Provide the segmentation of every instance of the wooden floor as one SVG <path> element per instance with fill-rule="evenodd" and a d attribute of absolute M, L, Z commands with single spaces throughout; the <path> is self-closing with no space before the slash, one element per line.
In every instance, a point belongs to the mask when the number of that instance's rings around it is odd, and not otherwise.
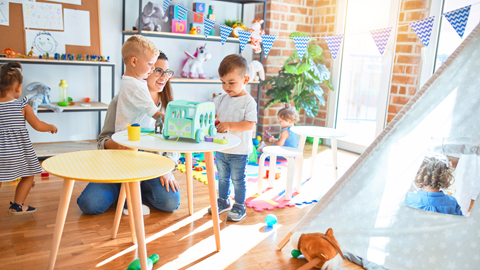
<path fill-rule="evenodd" d="M 175 171 L 175 176 L 181 186 L 182 198 L 180 208 L 172 213 L 165 213 L 154 210 L 144 219 L 146 236 L 152 239 L 147 245 L 148 254 L 157 253 L 161 260 L 155 265 L 154 269 L 287 269 L 295 269 L 304 264 L 304 260 L 292 258 L 290 254 L 291 249 L 288 245 L 283 251 L 276 251 L 275 246 L 312 206 L 295 207 L 271 211 L 257 212 L 247 207 L 247 217 L 242 222 L 225 222 L 227 213 L 221 214 L 221 222 L 222 249 L 219 253 L 215 251 L 211 219 L 206 210 L 209 205 L 207 186 L 194 180 L 194 205 L 196 214 L 189 216 L 187 207 L 185 174 Z M 26 203 L 38 208 L 37 212 L 20 216 L 13 216 L 8 213 L 9 201 L 13 200 L 14 192 L 17 182 L 4 183 L 0 190 L 0 269 L 46 269 L 63 180 L 53 176 L 42 179 L 38 174 L 35 178 L 36 183 L 29 194 Z M 128 217 L 123 215 L 117 239 L 112 240 L 110 236 L 114 217 L 114 206 L 104 214 L 92 216 L 82 214 L 75 201 L 87 184 L 77 181 L 74 188 L 55 269 L 126 269 L 128 265 L 135 257 L 135 251 L 122 252 L 128 249 L 132 250 Z M 270 212 L 278 216 L 278 224 L 271 230 L 265 226 L 264 219 Z M 330 148 L 321 146 L 319 153 Z M 305 153 L 311 152 L 307 148 Z"/>

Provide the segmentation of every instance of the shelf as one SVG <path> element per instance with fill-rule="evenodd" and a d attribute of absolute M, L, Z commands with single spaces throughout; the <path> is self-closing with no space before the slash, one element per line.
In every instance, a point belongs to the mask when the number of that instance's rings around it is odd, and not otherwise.
<path fill-rule="evenodd" d="M 250 4 L 254 3 L 256 4 L 260 3 L 264 3 L 267 1 L 265 0 L 216 0 L 214 1 L 226 2 L 242 4 Z"/>
<path fill-rule="evenodd" d="M 10 58 L 0 57 L 0 62 L 18 62 L 28 64 L 32 64 L 55 65 L 69 65 L 92 66 L 115 66 L 115 63 L 111 62 L 102 62 L 92 61 L 64 60 L 45 59 L 31 58 Z"/>
<path fill-rule="evenodd" d="M 90 112 L 107 111 L 108 108 L 108 104 L 103 103 L 99 102 L 87 102 L 89 103 L 81 102 L 75 102 L 75 105 L 64 107 L 60 107 L 63 108 L 63 112 Z M 41 113 L 52 113 L 54 112 L 46 108 L 38 108 L 38 112 Z M 80 105 L 82 104 L 87 104 L 91 105 L 90 107 L 82 106 Z M 53 105 L 57 105 L 57 103 L 52 103 Z"/>
<path fill-rule="evenodd" d="M 37 156 L 41 160 L 53 156 L 60 154 L 77 151 L 92 150 L 97 150 L 97 140 L 88 140 L 86 141 L 79 141 L 65 142 L 43 143 L 33 143 L 33 147 Z"/>
<path fill-rule="evenodd" d="M 221 82 L 220 80 L 212 79 L 194 79 L 178 77 L 173 77 L 170 81 L 171 83 L 190 84 L 221 84 Z M 247 84 L 257 85 L 261 82 L 258 81 L 253 81 Z"/>
<path fill-rule="evenodd" d="M 141 31 L 141 35 L 146 36 L 152 37 L 169 38 L 185 39 L 201 41 L 212 41 L 221 42 L 221 37 L 219 36 L 210 36 L 206 39 L 204 35 L 197 35 L 183 34 L 167 32 L 147 31 Z M 227 38 L 226 42 L 231 43 L 239 43 L 239 38 L 228 37 Z M 134 30 L 130 31 L 123 31 L 124 36 L 125 35 L 133 35 L 138 34 L 138 30 Z"/>

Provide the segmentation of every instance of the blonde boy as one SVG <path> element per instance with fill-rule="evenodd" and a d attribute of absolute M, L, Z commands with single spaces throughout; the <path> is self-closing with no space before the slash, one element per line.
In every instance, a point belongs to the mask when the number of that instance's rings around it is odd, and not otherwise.
<path fill-rule="evenodd" d="M 138 35 L 133 35 L 125 42 L 122 48 L 122 54 L 126 69 L 121 81 L 120 90 L 117 107 L 115 127 L 115 133 L 125 129 L 130 125 L 138 122 L 146 115 L 155 119 L 164 114 L 159 112 L 150 95 L 147 84 L 145 80 L 153 71 L 159 54 L 159 50 L 153 42 L 142 36 Z"/>
<path fill-rule="evenodd" d="M 252 96 L 245 91 L 245 87 L 249 80 L 249 76 L 245 76 L 247 69 L 247 61 L 240 55 L 233 54 L 224 58 L 221 63 L 218 70 L 223 88 L 227 95 L 221 95 L 214 99 L 217 118 L 220 122 L 217 127 L 218 132 L 227 132 L 240 138 L 242 143 L 234 148 L 216 152 L 216 160 L 219 182 L 219 197 L 217 201 L 220 213 L 230 210 L 227 219 L 233 221 L 240 221 L 246 216 L 245 197 L 246 197 L 245 172 L 248 161 L 248 155 L 253 151 L 252 136 L 252 130 L 257 120 L 257 108 L 256 103 Z M 230 190 L 230 179 L 233 184 L 235 192 L 235 203 L 232 208 L 229 198 Z"/>

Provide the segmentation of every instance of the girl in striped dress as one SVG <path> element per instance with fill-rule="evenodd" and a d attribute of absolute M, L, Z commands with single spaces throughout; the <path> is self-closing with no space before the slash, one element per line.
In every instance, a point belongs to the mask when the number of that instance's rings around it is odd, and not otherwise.
<path fill-rule="evenodd" d="M 20 177 L 21 179 L 17 186 L 13 203 L 10 201 L 10 213 L 15 215 L 34 212 L 36 209 L 30 206 L 24 206 L 23 204 L 31 188 L 34 179 L 34 175 L 40 173 L 42 170 L 33 148 L 25 123 L 25 119 L 36 131 L 56 133 L 58 129 L 53 125 L 48 124 L 39 120 L 34 113 L 30 105 L 27 104 L 27 98 L 20 99 L 22 92 L 22 87 L 23 77 L 21 73 L 22 66 L 17 62 L 12 62 L 0 66 L 0 187 L 2 182 L 8 181 L 12 181 Z"/>

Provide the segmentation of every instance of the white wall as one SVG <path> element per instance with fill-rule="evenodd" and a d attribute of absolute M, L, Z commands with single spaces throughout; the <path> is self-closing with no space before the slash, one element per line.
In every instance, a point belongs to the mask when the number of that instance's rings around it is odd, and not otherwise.
<path fill-rule="evenodd" d="M 86 97 L 90 97 L 93 101 L 97 101 L 98 75 L 97 67 L 24 65 L 24 87 L 32 82 L 42 82 L 52 88 L 51 99 L 54 102 L 58 101 L 58 85 L 61 79 L 65 79 L 69 86 L 69 95 L 75 101 L 80 101 Z M 33 143 L 63 141 L 86 140 L 96 139 L 98 132 L 97 112 L 86 112 L 80 113 L 73 112 L 60 114 L 46 113 L 37 114 L 41 120 L 56 125 L 59 131 L 56 135 L 38 132 L 29 127 L 30 136 Z M 110 56 L 111 61 L 116 63 L 115 80 L 115 91 L 117 94 L 120 84 L 121 74 L 122 16 L 122 3 L 118 0 L 100 0 L 101 16 L 101 29 L 102 51 L 103 55 Z M 174 70 L 176 75 L 180 74 L 181 64 L 185 58 L 184 51 L 194 52 L 197 46 L 204 45 L 205 41 L 197 41 L 177 39 L 151 38 L 160 49 L 166 53 L 170 60 L 170 68 Z M 175 99 L 185 99 L 193 101 L 205 101 L 215 93 L 223 92 L 220 84 L 173 84 Z M 213 54 L 212 58 L 204 63 L 204 69 L 207 77 L 218 77 L 217 69 L 224 56 L 239 52 L 239 43 L 226 43 L 223 47 L 220 42 L 208 42 L 207 47 Z M 237 4 L 212 1 L 201 1 L 206 3 L 207 12 L 209 4 L 214 4 L 217 23 L 223 23 L 225 19 L 239 19 L 241 6 Z M 138 15 L 138 0 L 129 0 L 126 4 L 126 30 L 131 30 Z M 110 68 L 102 68 L 102 102 L 109 103 L 111 96 L 111 75 Z M 254 5 L 246 5 L 244 13 L 247 28 L 253 19 Z M 252 57 L 252 50 L 248 46 L 242 54 L 250 61 Z M 191 0 L 187 1 L 184 0 L 180 2 L 191 9 L 195 1 Z M 163 31 L 170 31 L 168 22 L 162 26 Z M 163 1 L 155 0 L 152 2 L 162 5 Z M 187 17 L 190 23 L 192 15 L 190 11 Z M 216 35 L 219 36 L 219 26 L 216 26 Z M 102 124 L 106 113 L 102 112 Z M 178 0 L 173 0 L 171 4 L 177 4 Z M 23 94 L 27 94 L 25 88 Z"/>

